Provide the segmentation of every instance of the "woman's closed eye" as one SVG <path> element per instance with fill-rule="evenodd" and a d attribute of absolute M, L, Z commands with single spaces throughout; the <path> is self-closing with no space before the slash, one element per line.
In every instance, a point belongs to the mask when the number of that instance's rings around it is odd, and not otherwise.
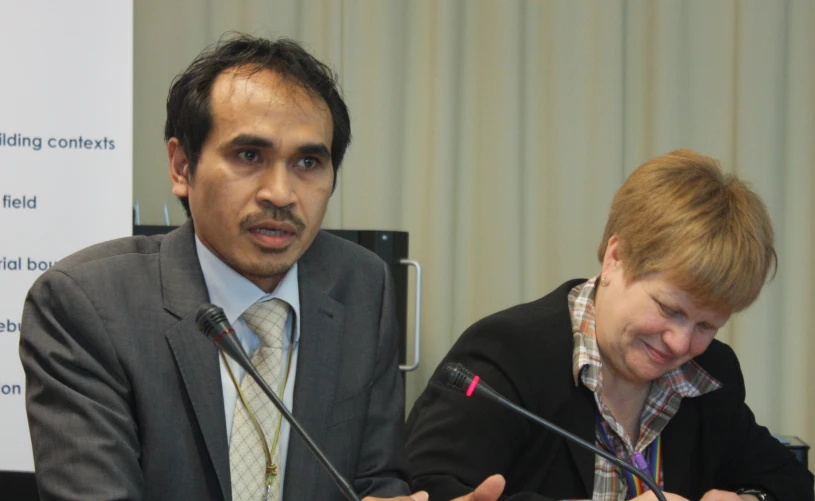
<path fill-rule="evenodd" d="M 668 317 L 672 317 L 681 316 L 682 312 L 671 308 L 667 306 L 663 303 L 657 300 L 655 300 L 660 309 L 663 314 Z"/>

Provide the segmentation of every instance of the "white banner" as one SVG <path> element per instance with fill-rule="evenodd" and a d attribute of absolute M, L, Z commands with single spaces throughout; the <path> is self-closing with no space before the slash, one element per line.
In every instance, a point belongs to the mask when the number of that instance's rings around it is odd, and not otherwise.
<path fill-rule="evenodd" d="M 24 403 L 25 381 L 18 354 L 19 333 L 24 297 L 34 280 L 57 260 L 90 244 L 132 234 L 132 154 L 133 8 L 131 0 L 0 0 L 0 199 L 0 393 L 0 471 L 34 471 Z"/>

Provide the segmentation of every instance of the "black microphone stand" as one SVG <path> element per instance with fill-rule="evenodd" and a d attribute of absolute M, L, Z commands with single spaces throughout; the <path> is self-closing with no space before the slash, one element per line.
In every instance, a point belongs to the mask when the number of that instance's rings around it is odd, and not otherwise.
<path fill-rule="evenodd" d="M 564 429 L 539 417 L 511 402 L 480 380 L 461 364 L 449 363 L 444 367 L 444 372 L 448 377 L 446 383 L 450 387 L 460 391 L 466 390 L 467 397 L 476 393 L 507 407 L 563 437 L 576 443 L 640 478 L 653 492 L 659 501 L 667 501 L 661 490 L 650 476 L 646 475 L 637 468 L 586 441 Z"/>

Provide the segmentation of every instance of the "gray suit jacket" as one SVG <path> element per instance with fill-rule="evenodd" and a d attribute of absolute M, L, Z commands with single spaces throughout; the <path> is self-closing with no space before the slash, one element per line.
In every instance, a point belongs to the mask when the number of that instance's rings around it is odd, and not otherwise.
<path fill-rule="evenodd" d="M 198 305 L 209 299 L 196 253 L 191 222 L 165 236 L 125 238 L 93 246 L 63 260 L 36 280 L 25 302 L 19 351 L 27 379 L 26 398 L 38 486 L 43 500 L 231 500 L 227 437 L 217 349 L 195 328 L 194 317 Z M 397 334 L 392 283 L 384 262 L 362 248 L 322 231 L 298 263 L 302 327 L 293 414 L 360 495 L 390 496 L 408 494 L 406 462 L 403 447 L 403 388 L 397 365 Z M 344 499 L 299 437 L 292 430 L 287 462 L 284 501 Z"/>

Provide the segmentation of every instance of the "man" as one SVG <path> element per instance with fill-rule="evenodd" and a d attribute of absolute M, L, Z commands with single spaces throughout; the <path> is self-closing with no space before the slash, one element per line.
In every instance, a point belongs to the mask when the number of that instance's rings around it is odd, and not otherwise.
<path fill-rule="evenodd" d="M 43 500 L 152 500 L 281 499 L 290 501 L 344 499 L 317 461 L 237 367 L 227 362 L 194 326 L 197 306 L 208 301 L 221 305 L 247 351 L 299 421 L 361 497 L 426 500 L 425 493 L 409 494 L 402 435 L 404 398 L 397 366 L 397 343 L 392 284 L 385 265 L 366 250 L 319 231 L 350 136 L 350 120 L 331 71 L 290 40 L 270 41 L 239 35 L 200 55 L 172 85 L 167 104 L 166 137 L 173 190 L 191 217 L 187 223 L 164 237 L 133 237 L 96 245 L 65 259 L 42 276 L 31 289 L 24 310 L 20 352 L 27 377 L 27 405 L 38 485 Z M 463 499 L 491 501 L 499 495 L 503 480 L 497 477 Z M 274 317 L 277 328 L 254 323 L 258 315 Z"/>

